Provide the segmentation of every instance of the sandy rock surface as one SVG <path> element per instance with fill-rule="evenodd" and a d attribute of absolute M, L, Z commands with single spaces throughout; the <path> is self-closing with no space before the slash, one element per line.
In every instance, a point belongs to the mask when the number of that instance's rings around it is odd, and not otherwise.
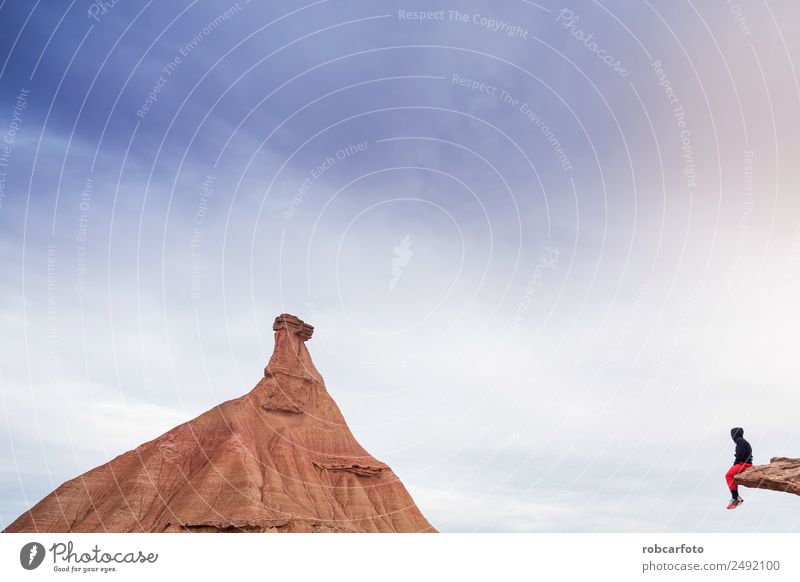
<path fill-rule="evenodd" d="M 794 458 L 776 457 L 771 459 L 768 465 L 756 465 L 736 475 L 735 479 L 739 485 L 754 488 L 758 488 L 791 493 L 800 495 L 800 459 Z"/>
<path fill-rule="evenodd" d="M 313 363 L 305 343 L 313 334 L 313 328 L 294 316 L 284 314 L 275 319 L 275 349 L 262 378 L 249 393 L 219 405 L 155 439 L 61 485 L 6 528 L 6 532 L 150 532 L 181 531 L 202 532 L 435 532 L 390 467 L 371 456 L 354 438 Z"/>

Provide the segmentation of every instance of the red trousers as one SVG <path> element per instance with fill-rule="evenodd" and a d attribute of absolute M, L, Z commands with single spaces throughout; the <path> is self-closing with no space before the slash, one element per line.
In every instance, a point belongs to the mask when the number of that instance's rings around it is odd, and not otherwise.
<path fill-rule="evenodd" d="M 734 476 L 739 473 L 752 466 L 752 463 L 739 463 L 732 466 L 725 475 L 727 484 L 730 491 L 738 491 L 738 486 L 734 479 Z"/>

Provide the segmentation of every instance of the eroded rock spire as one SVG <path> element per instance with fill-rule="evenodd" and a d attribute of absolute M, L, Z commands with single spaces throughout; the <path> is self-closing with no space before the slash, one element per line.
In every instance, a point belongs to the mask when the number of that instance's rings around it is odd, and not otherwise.
<path fill-rule="evenodd" d="M 370 455 L 354 438 L 313 363 L 305 342 L 312 337 L 313 327 L 293 315 L 281 314 L 274 320 L 275 348 L 262 378 L 248 394 L 226 402 L 148 442 L 60 486 L 7 527 L 7 532 L 154 532 L 177 531 L 210 532 L 435 532 L 391 468 Z"/>

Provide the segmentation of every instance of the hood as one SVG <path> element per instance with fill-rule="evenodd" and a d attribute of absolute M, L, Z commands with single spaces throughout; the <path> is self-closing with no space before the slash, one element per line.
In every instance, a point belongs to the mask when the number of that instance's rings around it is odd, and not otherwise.
<path fill-rule="evenodd" d="M 743 438 L 744 432 L 743 428 L 739 427 L 735 427 L 731 429 L 730 433 L 733 440 L 735 441 L 741 438 Z"/>

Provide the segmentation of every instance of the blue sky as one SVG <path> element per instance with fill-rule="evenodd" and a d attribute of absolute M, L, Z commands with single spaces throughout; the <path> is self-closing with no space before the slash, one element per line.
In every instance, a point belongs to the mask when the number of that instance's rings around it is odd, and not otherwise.
<path fill-rule="evenodd" d="M 792 59 L 800 49 L 787 24 L 799 16 L 797 3 L 597 2 L 367 2 L 363 1 L 118 3 L 102 11 L 91 2 L 7 2 L 0 3 L 0 180 L 0 248 L 5 272 L 0 292 L 2 405 L 0 525 L 5 525 L 58 484 L 254 386 L 272 349 L 271 320 L 282 311 L 296 314 L 317 328 L 308 347 L 354 432 L 368 450 L 394 468 L 431 522 L 444 531 L 798 531 L 798 500 L 770 492 L 750 491 L 745 512 L 726 513 L 723 475 L 731 458 L 730 426 L 745 425 L 760 461 L 799 454 L 796 341 L 800 254 L 798 84 Z"/>

